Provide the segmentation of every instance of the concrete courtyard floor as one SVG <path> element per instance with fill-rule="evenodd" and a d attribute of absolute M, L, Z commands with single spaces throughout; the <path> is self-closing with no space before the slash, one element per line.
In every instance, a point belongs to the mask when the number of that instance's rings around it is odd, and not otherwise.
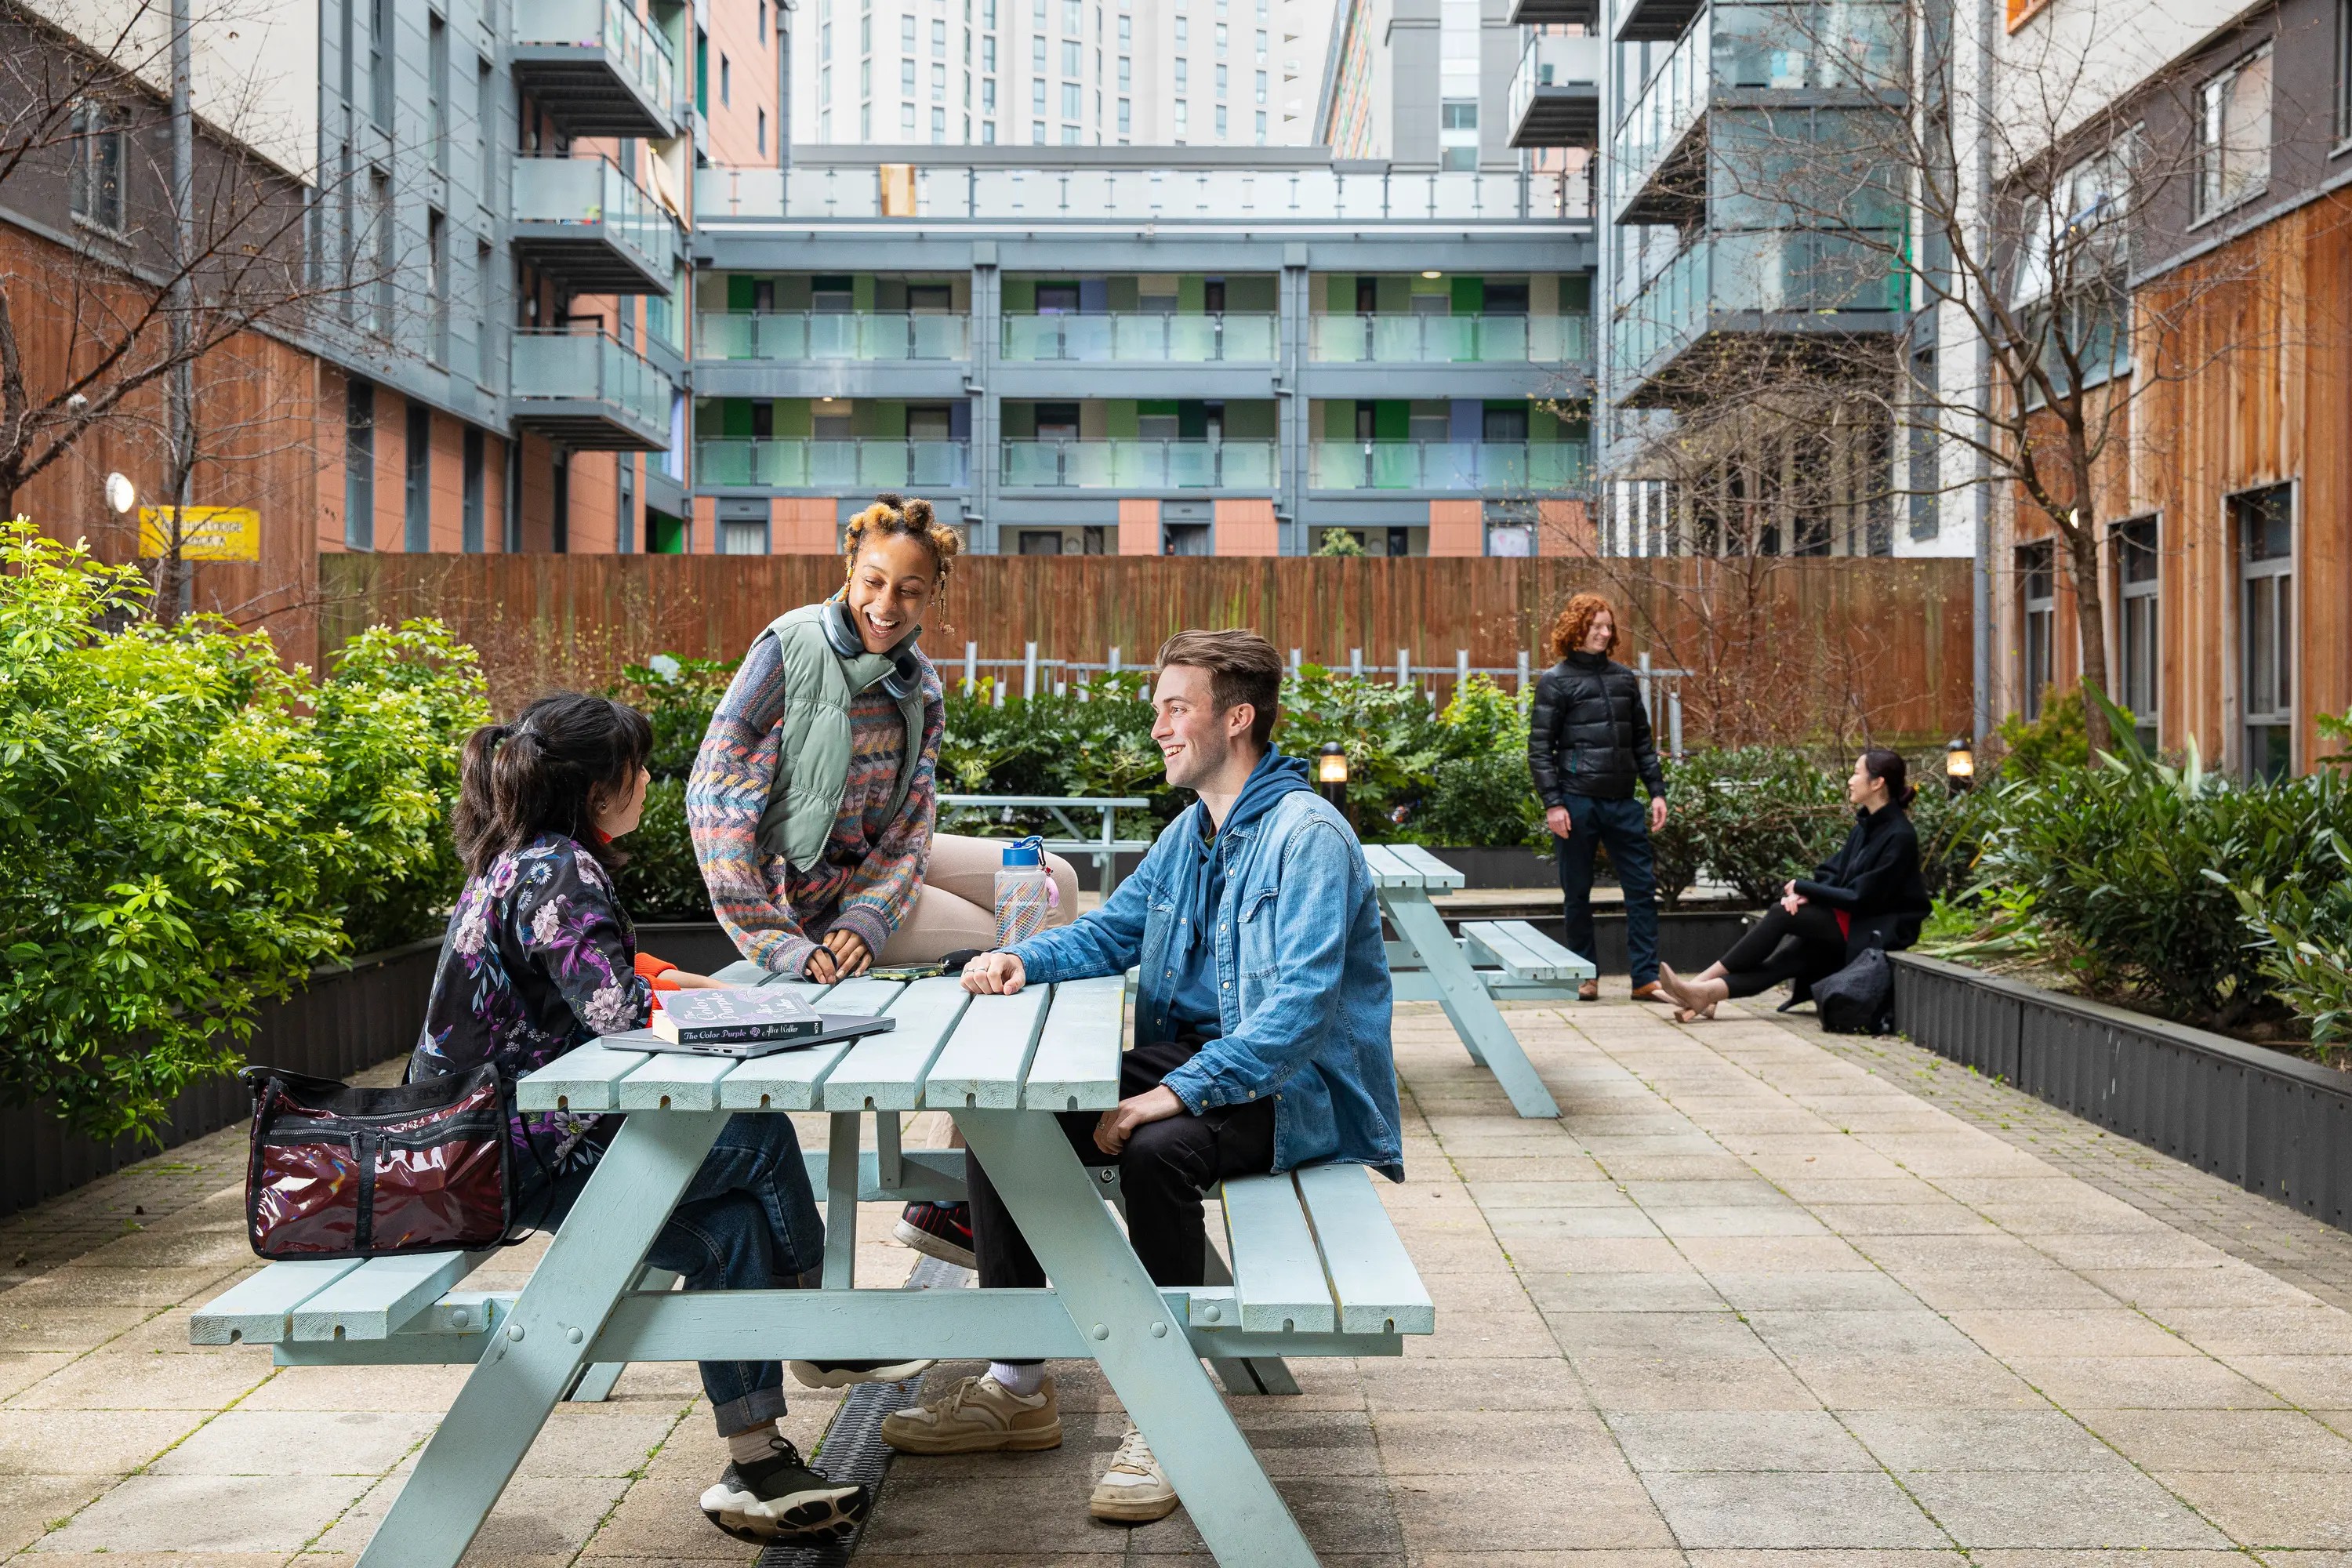
<path fill-rule="evenodd" d="M 1399 1008 L 1409 1183 L 1382 1194 L 1438 1304 L 1438 1331 L 1395 1360 L 1294 1363 L 1304 1395 L 1232 1404 L 1327 1565 L 1934 1568 L 1946 1564 L 2352 1565 L 2352 1240 L 1894 1042 L 1832 1041 L 1757 1011 L 1685 1029 L 1654 1010 L 1615 1004 L 1512 1010 L 1512 1022 L 1565 1110 L 1559 1122 L 1520 1121 L 1433 1007 Z M 361 1547 L 462 1379 L 463 1369 L 272 1369 L 259 1352 L 188 1347 L 187 1315 L 252 1266 L 240 1235 L 241 1135 L 234 1129 L 165 1157 L 179 1184 L 151 1173 L 0 1225 L 0 1251 L 26 1259 L 0 1297 L 0 1559 L 36 1568 L 73 1563 L 331 1567 Z M 691 1366 L 632 1367 L 605 1405 L 561 1407 L 468 1559 L 499 1564 L 748 1562 L 755 1553 L 709 1529 L 693 1502 L 722 1462 Z M 1092 1524 L 1084 1500 L 1122 1426 L 1116 1404 L 1089 1368 L 1061 1368 L 1066 1446 L 1045 1455 L 895 1462 L 860 1557 L 1028 1568 L 1202 1552 L 1184 1514 L 1137 1531 Z M 902 1280 L 912 1256 L 886 1240 L 891 1215 L 869 1208 L 861 1226 L 864 1282 Z M 795 1395 L 793 1436 L 813 1446 L 835 1402 Z"/>

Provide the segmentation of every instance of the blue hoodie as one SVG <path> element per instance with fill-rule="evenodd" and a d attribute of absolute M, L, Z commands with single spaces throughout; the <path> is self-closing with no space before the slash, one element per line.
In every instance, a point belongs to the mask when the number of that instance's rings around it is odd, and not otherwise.
<path fill-rule="evenodd" d="M 1220 847 L 1245 838 L 1249 830 L 1286 794 L 1309 789 L 1305 761 L 1273 750 L 1261 759 L 1233 805 L 1222 831 L 1215 826 L 1204 806 L 1197 808 L 1198 831 L 1184 837 L 1171 872 L 1171 890 L 1178 922 L 1170 941 L 1175 973 L 1162 1028 L 1144 1019 L 1144 1039 L 1174 1038 L 1188 1031 L 1210 1040 L 1223 1035 L 1213 942 L 1210 939 L 1224 893 L 1225 858 Z"/>

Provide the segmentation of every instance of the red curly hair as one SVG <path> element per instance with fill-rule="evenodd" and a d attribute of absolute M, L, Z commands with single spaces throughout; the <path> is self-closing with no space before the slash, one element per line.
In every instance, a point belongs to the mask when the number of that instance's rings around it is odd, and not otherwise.
<path fill-rule="evenodd" d="M 1612 603 L 1601 595 L 1588 592 L 1577 594 L 1570 598 L 1554 623 L 1549 637 L 1555 658 L 1562 658 L 1581 647 L 1595 616 L 1606 612 L 1611 619 L 1611 637 L 1605 653 L 1613 652 L 1617 643 L 1619 618 Z"/>

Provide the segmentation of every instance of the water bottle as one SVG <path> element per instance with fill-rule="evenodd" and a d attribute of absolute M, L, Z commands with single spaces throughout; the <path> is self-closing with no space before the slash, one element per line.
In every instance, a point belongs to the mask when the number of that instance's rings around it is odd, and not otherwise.
<path fill-rule="evenodd" d="M 1002 865 L 994 879 L 995 947 L 1002 950 L 1025 940 L 1041 931 L 1058 897 L 1052 874 L 1045 866 L 1042 837 L 1032 836 L 1009 844 L 1003 850 Z"/>

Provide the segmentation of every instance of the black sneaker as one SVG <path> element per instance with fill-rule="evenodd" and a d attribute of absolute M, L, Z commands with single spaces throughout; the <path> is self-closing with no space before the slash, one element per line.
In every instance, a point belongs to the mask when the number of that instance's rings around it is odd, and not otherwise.
<path fill-rule="evenodd" d="M 976 1271 L 969 1205 L 919 1202 L 907 1205 L 894 1230 L 894 1238 L 925 1255 Z"/>
<path fill-rule="evenodd" d="M 867 1512 L 871 1498 L 863 1484 L 839 1485 L 806 1465 L 791 1443 L 778 1437 L 767 1457 L 750 1462 L 730 1462 L 717 1483 L 698 1500 L 707 1518 L 730 1537 L 755 1544 L 777 1539 L 820 1541 L 847 1538 Z"/>
<path fill-rule="evenodd" d="M 917 1377 L 937 1363 L 933 1357 L 890 1362 L 867 1360 L 821 1363 L 798 1360 L 786 1364 L 801 1385 L 814 1389 L 843 1388 L 860 1384 L 895 1384 Z"/>

